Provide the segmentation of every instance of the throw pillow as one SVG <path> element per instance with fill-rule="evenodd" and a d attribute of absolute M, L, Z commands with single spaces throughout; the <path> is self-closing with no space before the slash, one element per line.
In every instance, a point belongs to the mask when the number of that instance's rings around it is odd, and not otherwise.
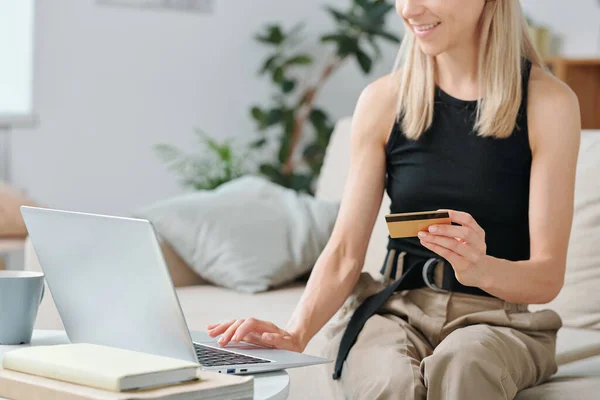
<path fill-rule="evenodd" d="M 214 284 L 244 292 L 256 293 L 288 283 L 310 271 L 329 239 L 338 212 L 338 203 L 319 200 L 277 185 L 261 177 L 246 176 L 227 183 L 212 191 L 200 191 L 164 200 L 136 212 L 135 216 L 150 220 L 161 237 L 204 279 Z"/>
<path fill-rule="evenodd" d="M 600 292 L 597 287 L 600 283 L 600 178 L 600 131 L 584 131 L 581 138 L 581 146 L 577 168 L 573 225 L 570 238 L 564 287 L 556 299 L 546 305 L 531 305 L 532 310 L 551 307 L 562 317 L 565 326 L 575 328 L 583 328 L 600 330 Z"/>

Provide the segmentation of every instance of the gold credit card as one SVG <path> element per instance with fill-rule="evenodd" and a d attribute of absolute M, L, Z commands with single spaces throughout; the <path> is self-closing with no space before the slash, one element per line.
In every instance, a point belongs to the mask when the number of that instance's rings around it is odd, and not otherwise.
<path fill-rule="evenodd" d="M 436 211 L 427 211 L 425 212 L 419 212 L 395 214 L 390 214 L 385 216 L 389 232 L 391 238 L 397 238 L 416 237 L 419 231 L 426 231 L 430 225 L 449 224 L 450 226 L 451 222 L 448 212 Z"/>

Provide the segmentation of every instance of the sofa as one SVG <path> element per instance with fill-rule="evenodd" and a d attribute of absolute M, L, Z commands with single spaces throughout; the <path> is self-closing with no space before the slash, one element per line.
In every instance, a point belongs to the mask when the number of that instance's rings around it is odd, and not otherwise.
<path fill-rule="evenodd" d="M 600 292 L 593 290 L 593 285 L 600 285 L 600 277 L 594 283 L 589 275 L 580 276 L 579 263 L 571 261 L 578 256 L 570 252 L 565 288 L 561 294 L 562 305 L 556 304 L 556 308 L 566 324 L 559 332 L 557 350 L 558 373 L 548 382 L 534 388 L 526 389 L 517 395 L 518 400 L 544 399 L 600 399 L 600 322 L 596 319 L 600 305 L 600 295 L 581 299 L 580 295 L 577 301 L 592 301 L 590 315 L 570 315 L 569 305 L 573 305 L 570 298 L 564 299 L 563 294 L 574 297 L 586 291 L 577 285 L 582 278 L 585 284 L 592 287 L 591 294 Z M 193 276 L 167 243 L 162 251 L 170 268 L 173 264 L 172 274 L 183 311 L 191 330 L 204 330 L 209 323 L 251 316 L 272 321 L 281 326 L 285 326 L 303 291 L 305 281 L 299 280 L 287 285 L 257 294 L 241 293 L 204 283 L 200 278 Z M 329 146 L 321 175 L 318 182 L 316 196 L 325 200 L 339 201 L 342 194 L 349 162 L 350 134 L 351 118 L 344 118 L 337 123 Z M 600 131 L 583 131 L 580 164 L 585 164 L 585 170 L 578 173 L 578 189 L 576 200 L 581 188 L 588 189 L 587 197 L 576 205 L 576 214 L 581 207 L 583 213 L 590 213 L 590 196 L 599 200 L 595 206 L 596 215 L 600 218 L 600 189 L 595 183 L 600 173 L 600 139 Z M 289 399 L 332 398 L 323 382 L 330 377 L 331 364 L 289 370 L 291 381 Z M 383 216 L 389 211 L 389 199 L 385 197 L 368 248 L 364 270 L 376 275 L 384 258 L 387 238 L 387 231 Z M 42 302 L 36 323 L 36 329 L 62 329 L 62 323 L 49 293 Z M 41 270 L 34 251 L 28 240 L 25 261 L 27 270 Z M 326 339 L 320 332 L 308 345 L 306 353 L 317 354 Z M 597 258 L 586 259 L 587 265 L 595 265 L 600 271 L 600 252 Z M 600 241 L 583 247 L 583 251 L 591 250 L 598 251 L 592 247 L 600 247 Z M 551 304 L 531 306 L 532 309 L 555 306 Z M 595 238 L 586 231 L 582 236 Z M 595 229 L 593 223 L 585 229 Z M 587 308 L 575 307 L 579 311 Z"/>

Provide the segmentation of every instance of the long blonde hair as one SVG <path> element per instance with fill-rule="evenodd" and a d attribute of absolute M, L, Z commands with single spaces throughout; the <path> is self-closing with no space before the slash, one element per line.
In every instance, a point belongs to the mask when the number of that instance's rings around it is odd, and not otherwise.
<path fill-rule="evenodd" d="M 529 35 L 527 22 L 518 0 L 487 0 L 480 21 L 480 47 L 478 64 L 479 78 L 479 92 L 476 117 L 475 129 L 481 137 L 507 138 L 514 130 L 522 96 L 522 58 L 528 59 L 535 65 L 542 67 L 542 60 L 532 43 Z M 394 67 L 397 72 L 398 93 L 397 117 L 400 121 L 403 132 L 409 139 L 416 139 L 432 125 L 434 112 L 435 78 L 434 59 L 421 51 L 411 30 L 407 28 Z"/>

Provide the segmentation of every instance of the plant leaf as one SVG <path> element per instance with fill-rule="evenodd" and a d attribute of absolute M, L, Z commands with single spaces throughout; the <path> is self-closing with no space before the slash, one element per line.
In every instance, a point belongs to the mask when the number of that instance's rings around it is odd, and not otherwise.
<path fill-rule="evenodd" d="M 399 43 L 400 42 L 400 38 L 394 34 L 386 31 L 380 28 L 373 28 L 369 30 L 369 34 L 370 33 L 374 35 L 379 36 L 395 43 Z"/>
<path fill-rule="evenodd" d="M 277 60 L 278 58 L 278 53 L 267 58 L 263 64 L 259 72 L 261 75 L 272 69 L 273 65 Z"/>
<path fill-rule="evenodd" d="M 359 64 L 364 73 L 367 74 L 371 71 L 372 65 L 372 61 L 370 57 L 365 53 L 361 50 L 359 49 L 356 53 L 356 57 Z"/>
<path fill-rule="evenodd" d="M 308 194 L 313 194 L 312 188 L 311 188 L 313 180 L 313 176 L 305 174 L 292 174 L 289 179 L 290 181 L 288 187 L 292 188 L 299 192 L 310 193 Z"/>
<path fill-rule="evenodd" d="M 177 159 L 181 156 L 181 152 L 178 149 L 171 145 L 165 144 L 158 144 L 154 146 L 154 150 L 159 158 L 164 162 L 168 163 L 173 161 Z"/>
<path fill-rule="evenodd" d="M 334 17 L 338 22 L 344 22 L 359 28 L 366 31 L 369 27 L 369 21 L 360 18 L 352 14 L 343 13 L 330 7 L 325 7 Z"/>
<path fill-rule="evenodd" d="M 315 158 L 324 153 L 324 150 L 322 146 L 321 146 L 317 143 L 312 143 L 305 147 L 305 148 L 303 152 L 303 157 L 308 161 Z"/>
<path fill-rule="evenodd" d="M 346 36 L 339 41 L 338 54 L 339 58 L 343 58 L 351 54 L 355 54 L 359 50 L 358 39 L 354 37 Z"/>
<path fill-rule="evenodd" d="M 255 106 L 251 108 L 251 114 L 252 116 L 257 122 L 262 123 L 266 119 L 266 115 L 263 110 L 258 107 Z"/>
<path fill-rule="evenodd" d="M 313 60 L 313 58 L 309 55 L 304 54 L 300 54 L 289 59 L 284 62 L 285 67 L 286 66 L 293 65 L 307 65 L 312 64 Z"/>
<path fill-rule="evenodd" d="M 318 108 L 314 108 L 311 110 L 310 117 L 311 123 L 312 123 L 316 130 L 318 130 L 325 126 L 328 120 L 328 117 L 326 113 L 322 110 Z"/>
<path fill-rule="evenodd" d="M 321 36 L 320 40 L 321 42 L 325 42 L 332 41 L 339 42 L 343 40 L 347 37 L 347 35 L 340 33 L 337 33 L 333 34 L 328 34 Z"/>
<path fill-rule="evenodd" d="M 263 122 L 265 128 L 281 122 L 282 119 L 284 114 L 284 109 L 280 108 L 275 108 L 270 110 L 269 110 Z"/>
<path fill-rule="evenodd" d="M 278 159 L 281 164 L 285 164 L 287 160 L 288 156 L 292 156 L 290 153 L 292 141 L 292 138 L 295 126 L 295 115 L 293 110 L 288 110 L 284 115 L 283 119 L 284 121 L 284 131 L 280 138 L 280 144 L 279 148 Z"/>
<path fill-rule="evenodd" d="M 278 160 L 282 165 L 286 162 L 289 152 L 291 144 L 291 135 L 289 134 L 283 134 L 280 138 L 280 143 L 278 155 Z"/>
<path fill-rule="evenodd" d="M 278 66 L 273 71 L 272 79 L 275 83 L 279 84 L 283 81 L 284 77 L 284 70 L 282 67 Z"/>
<path fill-rule="evenodd" d="M 370 5 L 369 0 L 355 0 L 356 5 L 364 9 L 367 9 Z"/>
<path fill-rule="evenodd" d="M 289 93 L 294 90 L 296 83 L 294 80 L 286 79 L 284 79 L 281 85 L 282 85 L 282 89 L 284 93 Z"/>
<path fill-rule="evenodd" d="M 379 2 L 374 4 L 370 7 L 366 13 L 367 18 L 373 22 L 379 24 L 383 22 L 383 18 L 388 14 L 388 12 L 395 8 L 394 5 L 384 2 Z"/>
<path fill-rule="evenodd" d="M 255 39 L 260 42 L 268 44 L 277 45 L 282 44 L 285 39 L 285 35 L 283 34 L 282 30 L 279 25 L 270 25 L 266 27 L 266 33 L 261 35 L 261 34 L 255 36 Z"/>
<path fill-rule="evenodd" d="M 267 142 L 267 139 L 263 138 L 259 139 L 250 143 L 250 147 L 254 149 L 258 149 L 264 147 Z"/>
<path fill-rule="evenodd" d="M 283 185 L 285 181 L 285 178 L 279 169 L 273 165 L 264 163 L 266 164 L 261 164 L 259 168 L 259 172 L 275 183 Z"/>

